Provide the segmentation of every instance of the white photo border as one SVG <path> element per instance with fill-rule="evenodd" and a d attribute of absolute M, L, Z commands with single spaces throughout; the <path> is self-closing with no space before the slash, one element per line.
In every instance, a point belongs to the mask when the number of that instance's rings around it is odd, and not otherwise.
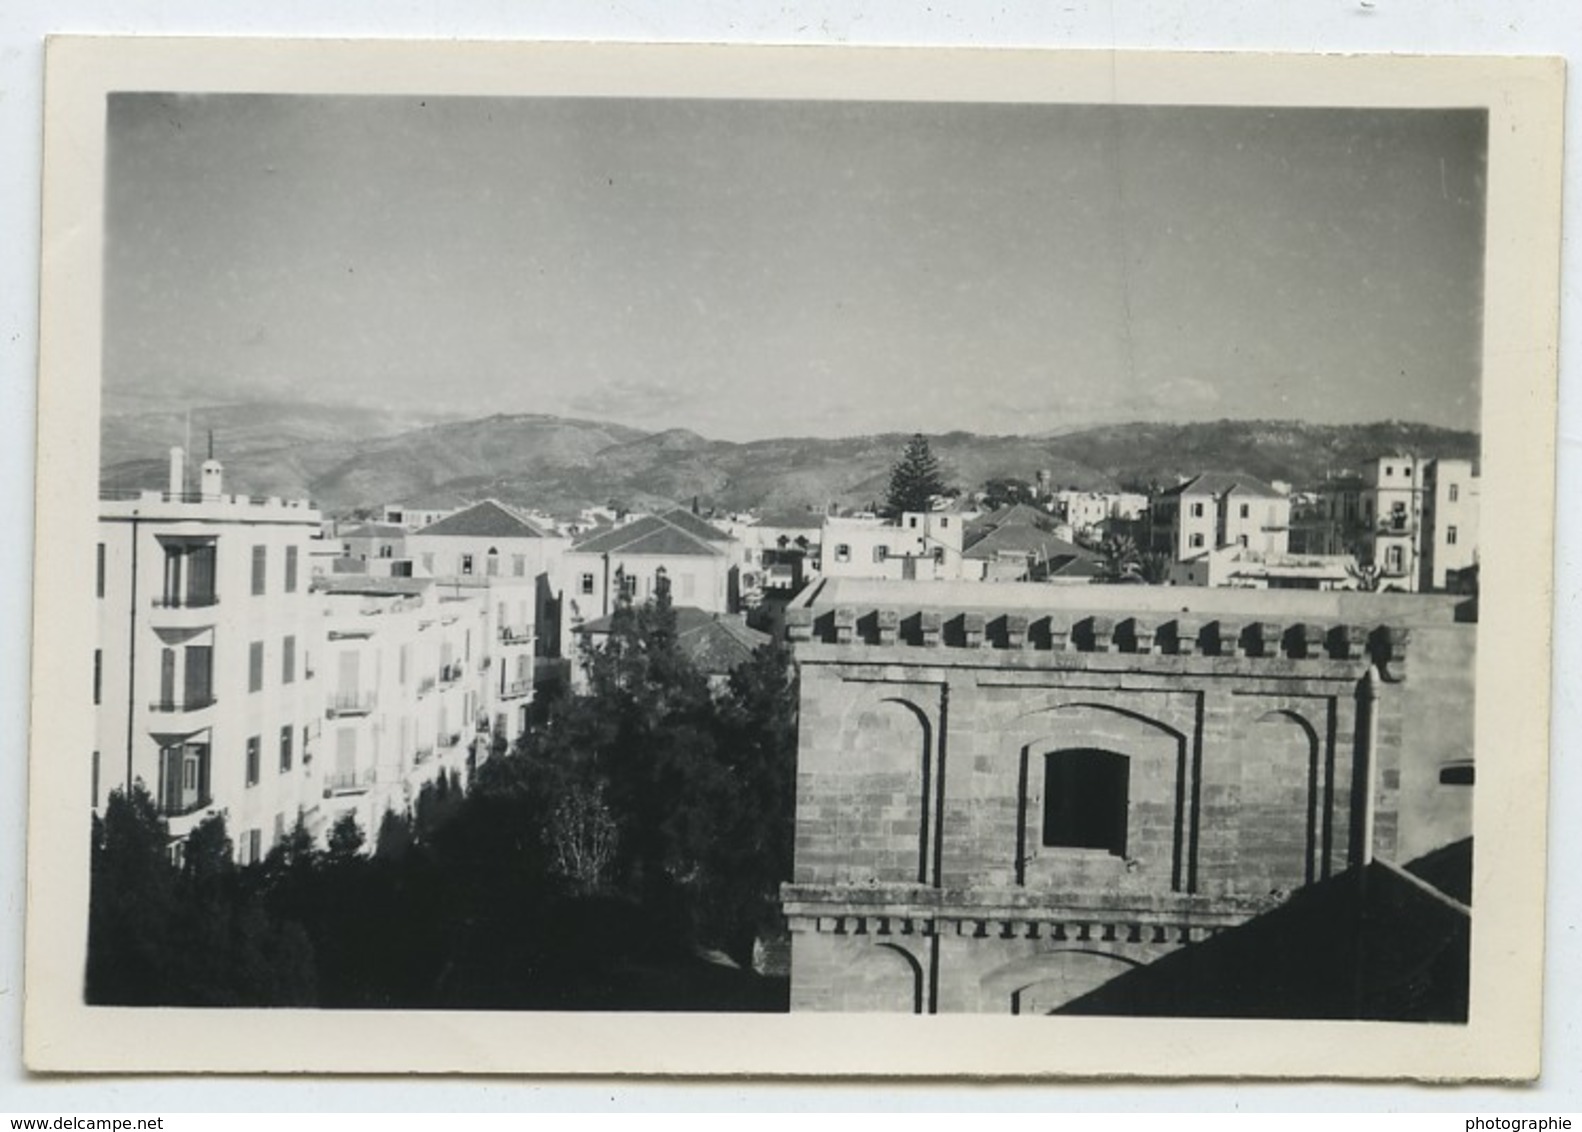
<path fill-rule="evenodd" d="M 1543 970 L 1545 829 L 1548 759 L 1563 64 L 1547 58 L 1350 56 L 930 48 L 861 48 L 300 40 L 55 38 L 47 47 L 24 1049 L 28 1068 L 43 1072 L 241 1072 L 843 1077 L 1529 1079 L 1538 1072 Z M 87 916 L 89 763 L 93 720 L 81 707 L 97 629 L 90 594 L 98 479 L 106 96 L 115 91 L 905 100 L 1227 106 L 1485 107 L 1489 114 L 1489 172 L 1485 278 L 1477 746 L 1471 1012 L 1467 1025 L 1202 1019 L 915 1017 L 205 1010 L 90 1007 L 82 1002 Z"/>

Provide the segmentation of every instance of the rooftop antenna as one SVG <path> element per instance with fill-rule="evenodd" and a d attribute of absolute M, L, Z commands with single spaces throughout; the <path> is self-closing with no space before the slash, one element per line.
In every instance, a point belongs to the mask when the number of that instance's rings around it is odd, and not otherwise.
<path fill-rule="evenodd" d="M 214 460 L 214 436 L 212 428 L 208 430 L 208 445 L 207 460 Z"/>
<path fill-rule="evenodd" d="M 191 451 L 191 411 L 190 406 L 186 411 L 184 444 L 183 448 L 184 456 L 181 472 L 182 472 L 181 481 L 179 488 L 180 493 L 185 497 L 188 489 L 188 474 L 187 463 L 190 459 Z"/>

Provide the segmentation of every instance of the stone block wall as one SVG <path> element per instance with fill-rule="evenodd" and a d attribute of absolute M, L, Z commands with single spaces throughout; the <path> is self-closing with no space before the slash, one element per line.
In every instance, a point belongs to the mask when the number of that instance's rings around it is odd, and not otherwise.
<path fill-rule="evenodd" d="M 793 934 L 792 1009 L 1045 1012 L 1140 964 L 1275 906 L 1296 890 L 1334 877 L 1372 853 L 1392 859 L 1400 848 L 1403 770 L 1417 713 L 1443 711 L 1430 730 L 1470 738 L 1470 707 L 1437 703 L 1465 686 L 1443 678 L 1411 701 L 1404 693 L 1408 634 L 1394 627 L 1251 621 L 953 614 L 793 609 L 788 621 L 802 671 L 795 879 L 785 898 Z M 1048 759 L 1092 751 L 1124 769 L 1123 831 L 1107 848 L 1075 846 L 1045 828 L 1045 801 L 1059 786 Z M 1372 842 L 1360 844 L 1366 802 L 1371 800 Z M 1441 845 L 1462 832 L 1443 822 Z M 1457 640 L 1470 661 L 1470 630 Z"/>

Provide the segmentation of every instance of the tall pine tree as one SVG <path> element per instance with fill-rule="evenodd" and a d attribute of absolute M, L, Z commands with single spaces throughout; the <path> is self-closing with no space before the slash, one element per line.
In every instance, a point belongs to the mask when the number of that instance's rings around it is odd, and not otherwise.
<path fill-rule="evenodd" d="M 908 443 L 900 459 L 892 469 L 886 501 L 887 510 L 893 517 L 908 512 L 926 512 L 930 510 L 932 498 L 943 493 L 945 489 L 937 459 L 933 456 L 926 438 L 921 434 L 915 434 Z"/>

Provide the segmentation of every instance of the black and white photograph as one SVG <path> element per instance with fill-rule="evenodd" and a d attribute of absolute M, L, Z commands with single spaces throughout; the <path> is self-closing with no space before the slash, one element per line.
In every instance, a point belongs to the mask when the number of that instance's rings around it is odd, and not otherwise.
<path fill-rule="evenodd" d="M 1531 89 L 1514 113 L 1488 77 L 1400 63 L 1421 97 L 1346 98 L 1342 74 L 1294 69 L 1296 96 L 1252 73 L 1235 100 L 1140 76 L 1129 95 L 1083 86 L 1092 62 L 1022 54 L 1002 91 L 973 81 L 986 68 L 942 54 L 939 85 L 883 86 L 885 68 L 765 57 L 763 79 L 724 47 L 697 57 L 642 57 L 663 88 L 585 78 L 580 58 L 525 58 L 526 86 L 470 90 L 417 77 L 262 88 L 247 79 L 116 83 L 67 106 L 102 138 L 81 191 L 102 225 L 70 281 L 95 300 L 65 313 L 46 284 L 45 371 L 72 368 L 78 394 L 41 399 L 40 510 L 56 466 L 74 560 L 38 598 L 85 630 L 62 645 L 36 640 L 35 672 L 82 668 L 35 703 L 34 822 L 80 874 L 51 896 L 48 999 L 76 1020 L 149 1017 L 193 1028 L 189 1049 L 229 1026 L 422 1027 L 425 1015 L 524 1028 L 549 1015 L 657 1035 L 749 1026 L 907 1026 L 929 1014 L 1041 1051 L 1080 1035 L 1255 1020 L 1320 1049 L 1338 1032 L 1413 1047 L 1421 1057 L 1383 1074 L 1516 1073 L 1536 1041 L 1536 979 L 1489 952 L 1542 920 L 1543 727 L 1548 681 L 1541 626 L 1507 627 L 1542 610 L 1552 501 L 1553 377 L 1542 310 L 1511 311 L 1554 282 L 1511 250 L 1553 237 L 1554 186 L 1511 156 L 1551 155 L 1554 74 L 1510 64 Z M 1328 1059 L 1269 1069 L 1254 1026 L 1239 1037 L 1249 1072 L 1325 1073 Z M 279 1043 L 222 1067 L 286 1068 Z M 41 712 L 77 745 L 39 749 Z M 1502 1062 L 1485 1037 L 1496 1024 L 1518 1033 Z M 1179 65 L 1207 89 L 1225 60 Z M 349 1067 L 428 1068 L 418 1054 Z"/>

